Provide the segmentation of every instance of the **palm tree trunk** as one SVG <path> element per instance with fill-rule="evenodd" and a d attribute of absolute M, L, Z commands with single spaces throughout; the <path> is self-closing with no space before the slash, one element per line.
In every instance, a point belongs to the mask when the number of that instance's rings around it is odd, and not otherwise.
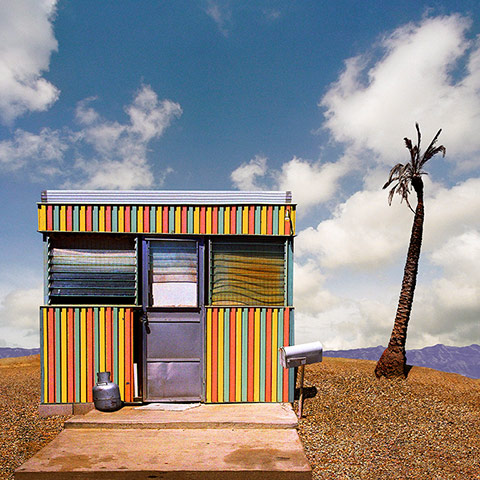
<path fill-rule="evenodd" d="M 424 216 L 423 189 L 423 182 L 420 177 L 413 178 L 412 184 L 417 194 L 417 204 L 412 229 L 400 296 L 393 328 L 388 346 L 378 361 L 375 370 L 376 377 L 396 378 L 394 377 L 406 377 L 406 355 L 405 350 L 407 331 L 414 295 L 422 240 Z"/>

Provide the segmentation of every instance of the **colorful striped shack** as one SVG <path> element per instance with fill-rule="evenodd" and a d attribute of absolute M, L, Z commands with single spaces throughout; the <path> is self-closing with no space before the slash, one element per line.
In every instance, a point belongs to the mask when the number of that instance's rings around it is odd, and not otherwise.
<path fill-rule="evenodd" d="M 91 403 L 97 372 L 110 371 L 112 380 L 119 385 L 124 402 L 292 402 L 294 386 L 293 373 L 279 364 L 279 347 L 293 344 L 293 238 L 295 234 L 295 208 L 289 192 L 180 191 L 43 191 L 38 208 L 38 229 L 43 234 L 45 266 L 45 303 L 40 309 L 42 381 L 42 405 L 48 414 L 76 412 Z"/>

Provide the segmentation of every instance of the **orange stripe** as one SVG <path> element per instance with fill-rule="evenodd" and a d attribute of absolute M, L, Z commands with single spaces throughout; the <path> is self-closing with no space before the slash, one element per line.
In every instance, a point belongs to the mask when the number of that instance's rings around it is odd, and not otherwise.
<path fill-rule="evenodd" d="M 55 403 L 55 329 L 55 323 L 54 312 L 53 308 L 49 308 L 48 311 L 48 374 L 49 382 L 48 391 L 48 403 Z"/>
<path fill-rule="evenodd" d="M 272 323 L 272 310 L 267 308 L 266 315 L 266 370 L 265 381 L 266 385 L 265 394 L 265 402 L 271 402 L 272 392 L 272 378 L 271 373 L 272 367 L 271 363 L 272 359 Z"/>
<path fill-rule="evenodd" d="M 247 402 L 253 402 L 254 398 L 254 338 L 254 309 L 249 307 L 248 314 L 248 356 L 247 379 Z"/>
<path fill-rule="evenodd" d="M 236 384 L 236 327 L 235 322 L 236 310 L 232 308 L 230 311 L 230 345 L 229 352 L 230 356 L 229 375 L 229 383 L 230 381 L 229 392 L 230 402 L 235 402 Z"/>
<path fill-rule="evenodd" d="M 166 205 L 164 208 L 163 206 L 163 232 L 161 233 L 168 233 L 169 229 L 169 209 Z"/>
<path fill-rule="evenodd" d="M 218 402 L 218 380 L 217 376 L 218 364 L 217 366 L 218 360 L 218 309 L 214 308 L 212 314 L 212 402 Z"/>
<path fill-rule="evenodd" d="M 148 206 L 144 206 L 143 211 L 143 230 L 145 233 L 149 233 L 150 231 L 150 207 Z"/>
<path fill-rule="evenodd" d="M 69 403 L 73 403 L 75 400 L 75 369 L 74 346 L 74 312 L 72 308 L 68 308 L 67 312 L 68 332 L 67 344 L 68 346 L 68 362 L 67 360 L 68 368 L 67 378 L 68 384 L 68 391 L 67 399 Z"/>
<path fill-rule="evenodd" d="M 131 385 L 133 378 L 132 371 L 133 365 L 131 355 L 131 339 L 132 317 L 132 313 L 131 309 L 126 309 L 125 316 L 125 360 L 125 401 L 129 402 L 133 401 L 133 390 Z"/>
<path fill-rule="evenodd" d="M 218 232 L 218 207 L 213 207 L 212 212 L 212 234 L 217 234 Z"/>
<path fill-rule="evenodd" d="M 284 346 L 289 346 L 289 323 L 290 317 L 289 312 L 290 314 L 289 308 L 286 308 L 284 312 Z M 288 403 L 288 397 L 289 375 L 289 371 L 286 367 L 283 370 L 283 401 Z"/>
<path fill-rule="evenodd" d="M 200 233 L 203 234 L 205 233 L 206 227 L 205 215 L 206 207 L 202 206 L 200 209 Z"/>
<path fill-rule="evenodd" d="M 285 235 L 290 235 L 291 213 L 291 207 L 289 206 L 286 207 L 286 212 L 288 212 L 288 220 L 286 219 L 284 220 L 285 224 Z M 285 218 L 287 218 L 287 215 L 285 215 Z"/>
<path fill-rule="evenodd" d="M 230 212 L 230 232 L 231 234 L 235 234 L 236 232 L 236 206 L 232 206 Z"/>
<path fill-rule="evenodd" d="M 130 210 L 130 206 L 125 206 L 124 217 L 124 222 L 125 226 L 124 231 L 127 233 L 131 231 L 130 227 L 131 217 Z"/>
<path fill-rule="evenodd" d="M 255 208 L 254 206 L 250 206 L 249 209 L 249 218 L 248 233 L 250 234 L 254 234 L 255 232 Z"/>

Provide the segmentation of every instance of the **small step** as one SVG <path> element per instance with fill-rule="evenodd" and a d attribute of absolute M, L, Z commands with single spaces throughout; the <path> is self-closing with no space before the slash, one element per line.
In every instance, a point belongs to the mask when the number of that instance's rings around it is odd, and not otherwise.
<path fill-rule="evenodd" d="M 295 428 L 298 423 L 297 417 L 293 411 L 291 405 L 274 403 L 253 404 L 203 404 L 181 411 L 147 409 L 132 407 L 125 407 L 118 411 L 109 413 L 93 410 L 84 415 L 77 415 L 65 422 L 65 428 L 102 428 L 129 429 L 134 428 L 143 429 L 186 428 L 201 429 L 210 428 L 263 429 L 288 429 Z"/>
<path fill-rule="evenodd" d="M 157 478 L 168 480 L 184 479 L 195 480 L 244 480 L 287 480 L 311 480 L 311 471 L 296 430 L 292 429 L 227 429 L 223 428 L 207 429 L 140 429 L 68 428 L 60 433 L 54 440 L 17 470 L 15 480 L 82 479 L 138 480 Z"/>

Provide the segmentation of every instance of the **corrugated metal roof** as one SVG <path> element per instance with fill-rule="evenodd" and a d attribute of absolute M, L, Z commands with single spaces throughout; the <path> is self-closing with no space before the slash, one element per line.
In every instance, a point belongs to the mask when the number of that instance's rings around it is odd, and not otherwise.
<path fill-rule="evenodd" d="M 127 191 L 115 190 L 46 190 L 41 193 L 41 202 L 52 204 L 131 204 L 164 205 L 210 204 L 214 205 L 231 204 L 292 204 L 292 195 L 290 191 L 193 191 L 131 190 Z"/>

